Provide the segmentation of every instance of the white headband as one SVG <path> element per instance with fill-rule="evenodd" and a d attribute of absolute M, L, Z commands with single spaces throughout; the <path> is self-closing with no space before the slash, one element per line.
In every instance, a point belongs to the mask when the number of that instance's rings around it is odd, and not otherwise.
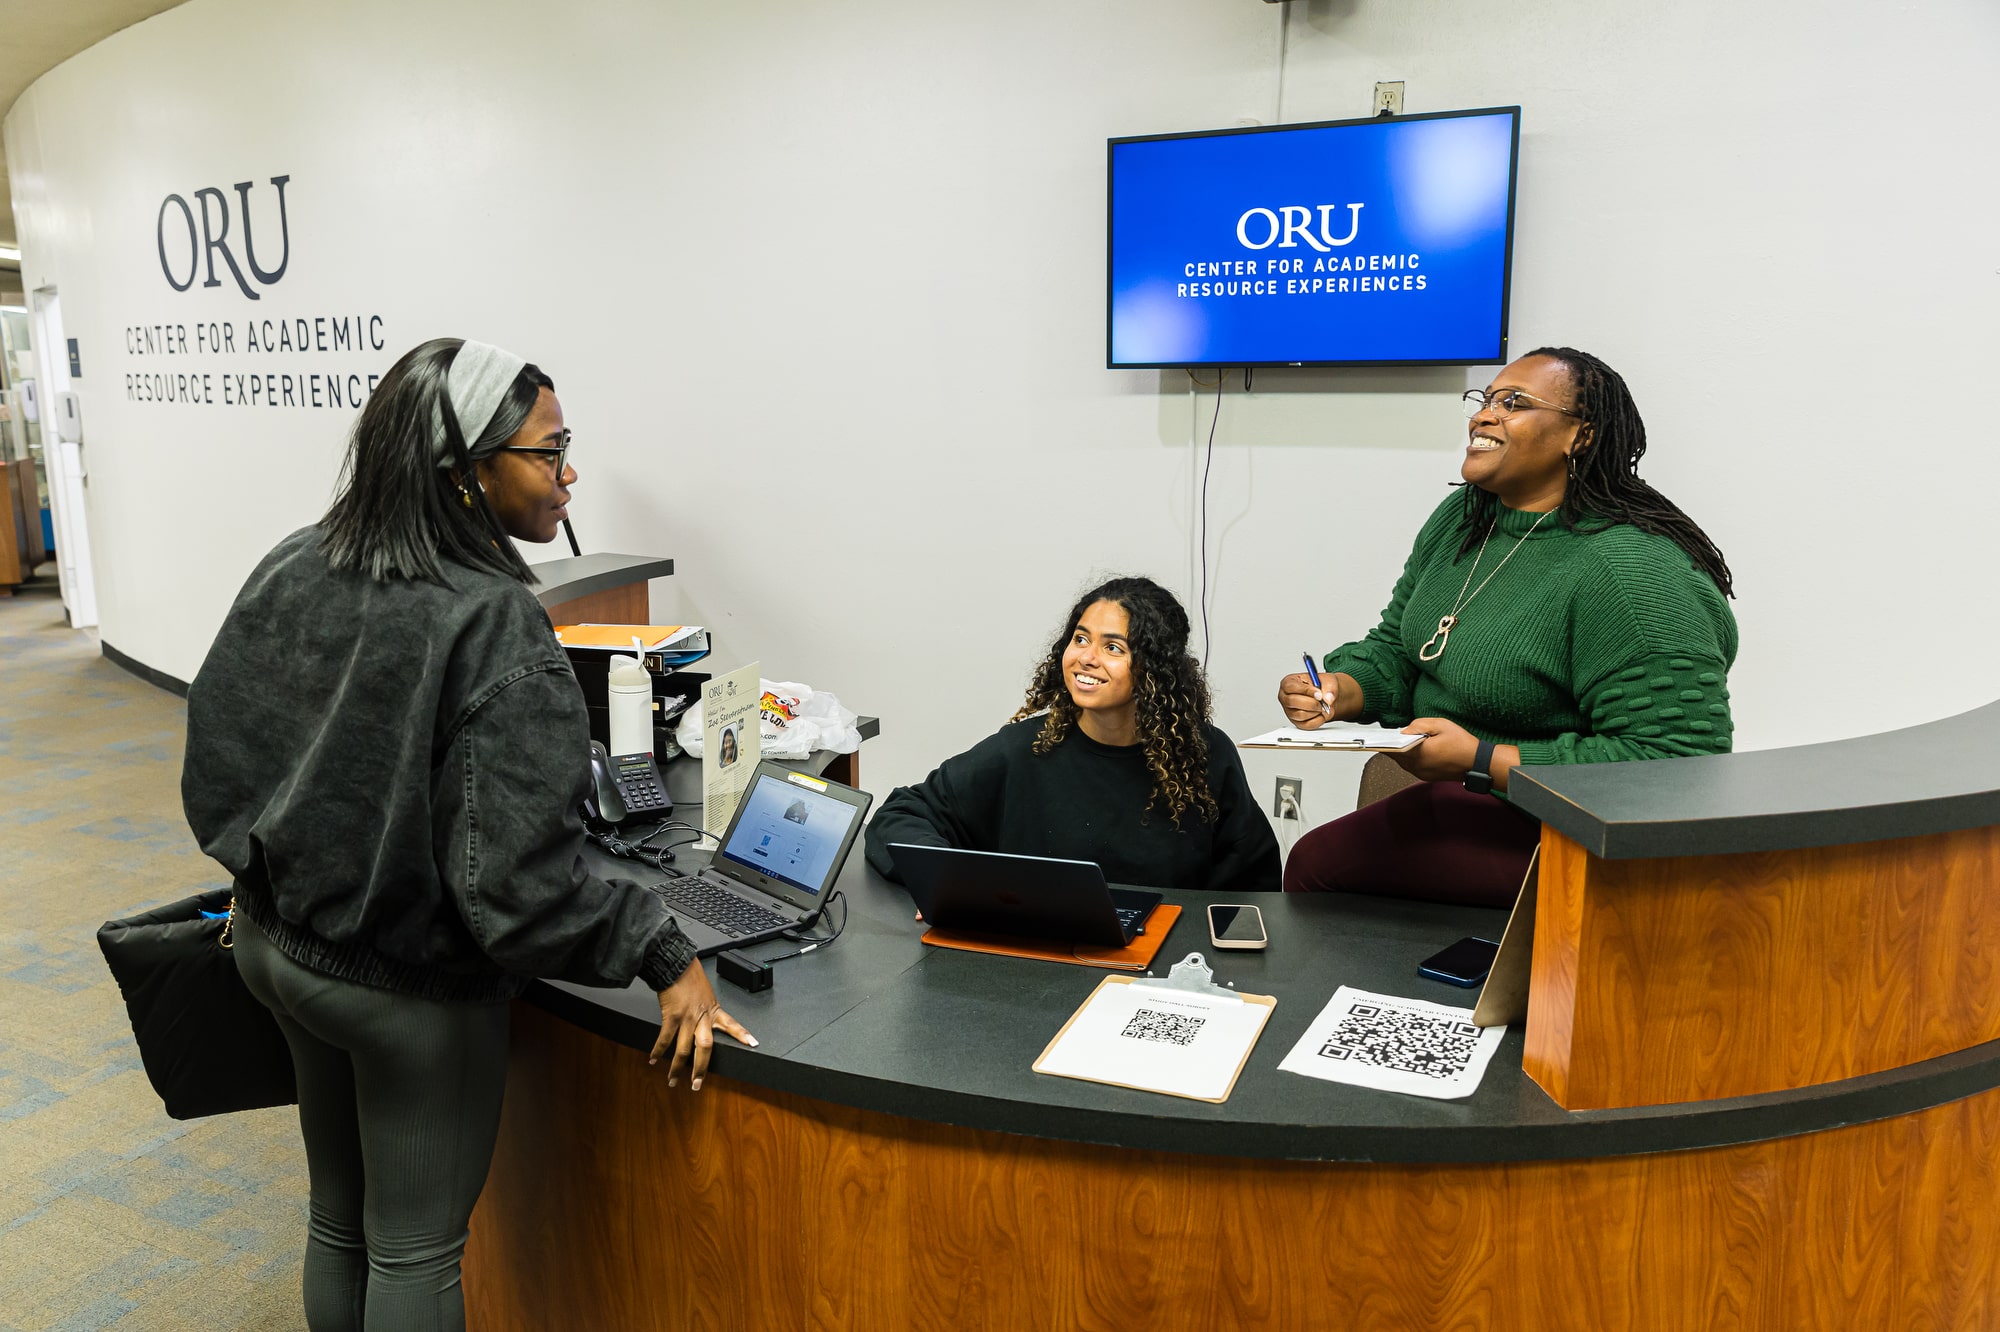
<path fill-rule="evenodd" d="M 468 453 L 487 428 L 496 410 L 527 362 L 523 358 L 488 344 L 468 339 L 463 342 L 452 362 L 447 379 L 448 394 Z M 439 468 L 457 467 L 440 412 L 434 435 L 434 461 Z"/>

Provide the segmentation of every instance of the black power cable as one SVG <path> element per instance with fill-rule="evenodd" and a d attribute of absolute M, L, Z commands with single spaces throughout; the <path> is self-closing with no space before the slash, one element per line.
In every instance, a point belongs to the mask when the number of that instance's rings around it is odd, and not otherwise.
<path fill-rule="evenodd" d="M 1213 455 L 1214 442 L 1226 380 L 1226 371 L 1216 385 L 1217 399 L 1208 434 L 1201 480 L 1199 516 L 1200 568 L 1199 596 L 1203 646 L 1202 665 L 1206 672 L 1210 655 L 1208 541 L 1208 484 Z M 1245 369 L 1245 386 L 1247 391 L 1250 371 Z"/>
<path fill-rule="evenodd" d="M 680 820 L 666 819 L 642 836 L 631 840 L 620 837 L 617 827 L 593 828 L 586 825 L 586 839 L 614 857 L 638 861 L 670 877 L 676 873 L 670 863 L 671 854 L 681 847 L 694 844 L 706 835 L 702 829 Z M 680 830 L 694 835 L 661 847 L 648 847 L 647 843 L 671 830 Z"/>
<path fill-rule="evenodd" d="M 837 900 L 841 905 L 840 923 L 825 937 L 817 937 L 787 930 L 786 937 L 795 942 L 802 942 L 806 946 L 769 958 L 755 959 L 767 965 L 800 956 L 828 945 L 838 939 L 844 930 L 849 914 L 849 903 L 841 892 L 835 891 L 830 896 L 822 912 L 821 919 L 830 911 Z"/>

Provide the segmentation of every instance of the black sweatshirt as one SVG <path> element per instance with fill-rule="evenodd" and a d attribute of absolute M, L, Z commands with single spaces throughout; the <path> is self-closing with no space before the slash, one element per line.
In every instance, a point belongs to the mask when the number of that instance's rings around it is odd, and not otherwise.
<path fill-rule="evenodd" d="M 503 575 L 447 564 L 448 587 L 334 571 L 320 552 L 317 527 L 291 534 L 266 556 L 243 587 L 190 690 L 182 800 L 200 847 L 235 876 L 238 904 L 292 960 L 328 975 L 439 1000 L 499 1000 L 519 994 L 532 976 L 623 987 L 636 975 L 663 990 L 692 962 L 695 950 L 653 892 L 587 871 L 577 807 L 589 779 L 587 715 L 580 690 L 542 609 L 524 584 Z"/>
<path fill-rule="evenodd" d="M 1212 825 L 1190 810 L 1176 823 L 1158 806 L 1148 809 L 1155 783 L 1140 746 L 1112 747 L 1093 741 L 1073 726 L 1061 744 L 1043 756 L 1031 751 L 1043 720 L 1038 716 L 1010 724 L 964 753 L 948 759 L 919 785 L 894 789 L 867 827 L 868 860 L 879 872 L 898 881 L 889 844 L 902 842 L 1097 862 L 1109 882 L 1155 888 L 1277 892 L 1282 883 L 1276 836 L 1253 799 L 1232 740 L 1212 725 L 1206 728 L 1209 751 L 1208 781 L 1220 812 Z"/>

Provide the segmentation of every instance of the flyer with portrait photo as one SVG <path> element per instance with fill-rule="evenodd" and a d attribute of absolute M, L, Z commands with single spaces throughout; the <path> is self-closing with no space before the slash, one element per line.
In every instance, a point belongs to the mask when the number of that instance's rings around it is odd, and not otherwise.
<path fill-rule="evenodd" d="M 726 829 L 739 800 L 759 762 L 761 753 L 761 662 L 753 662 L 727 674 L 714 677 L 702 686 L 703 730 L 702 772 L 704 800 L 703 828 L 710 836 L 718 836 Z"/>

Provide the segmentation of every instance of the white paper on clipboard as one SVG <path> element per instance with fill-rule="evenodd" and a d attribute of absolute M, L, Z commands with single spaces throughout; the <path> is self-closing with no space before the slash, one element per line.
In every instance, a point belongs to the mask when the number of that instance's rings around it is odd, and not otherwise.
<path fill-rule="evenodd" d="M 1128 976 L 1107 977 L 1033 1064 L 1035 1072 L 1088 1080 L 1218 1103 L 1226 1099 L 1276 1002 L 1264 996 L 1194 992 L 1133 984 Z"/>
<path fill-rule="evenodd" d="M 1346 722 L 1329 722 L 1309 732 L 1289 725 L 1239 741 L 1238 748 L 1311 749 L 1363 752 L 1401 752 L 1413 747 L 1425 738 L 1422 734 L 1388 730 L 1378 726 Z"/>

